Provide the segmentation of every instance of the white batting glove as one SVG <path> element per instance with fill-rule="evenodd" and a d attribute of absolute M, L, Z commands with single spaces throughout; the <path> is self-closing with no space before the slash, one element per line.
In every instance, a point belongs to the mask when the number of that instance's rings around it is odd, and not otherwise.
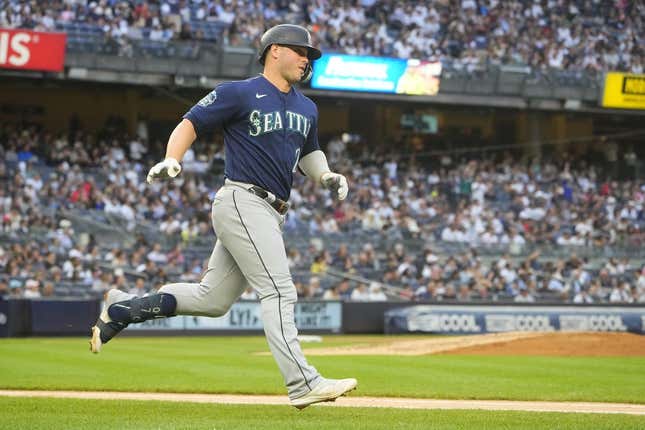
<path fill-rule="evenodd" d="M 347 197 L 348 193 L 348 182 L 345 176 L 337 173 L 329 172 L 325 172 L 321 177 L 321 182 L 324 187 L 332 191 L 333 195 L 339 199 L 337 200 L 343 200 Z"/>
<path fill-rule="evenodd" d="M 173 178 L 177 176 L 182 170 L 181 166 L 177 160 L 169 157 L 158 163 L 153 166 L 148 173 L 146 181 L 151 185 L 155 180 L 164 178 Z"/>

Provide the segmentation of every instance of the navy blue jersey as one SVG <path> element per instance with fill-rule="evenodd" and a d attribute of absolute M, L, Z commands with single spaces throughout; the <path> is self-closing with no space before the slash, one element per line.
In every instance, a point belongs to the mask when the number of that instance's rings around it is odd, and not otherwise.
<path fill-rule="evenodd" d="M 287 93 L 282 92 L 261 75 L 242 81 L 227 82 L 219 85 L 184 115 L 193 125 L 198 136 L 217 127 L 223 128 L 226 157 L 225 166 L 225 175 L 228 179 L 254 184 L 268 190 L 285 201 L 289 198 L 293 177 L 299 158 L 319 149 L 317 134 L 318 111 L 316 105 L 294 87 Z"/>

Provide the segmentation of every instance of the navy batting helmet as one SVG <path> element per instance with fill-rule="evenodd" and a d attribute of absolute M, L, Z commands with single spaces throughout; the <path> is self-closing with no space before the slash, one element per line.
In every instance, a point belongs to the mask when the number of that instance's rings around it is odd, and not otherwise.
<path fill-rule="evenodd" d="M 299 46 L 307 48 L 309 63 L 301 81 L 306 82 L 311 76 L 311 62 L 321 57 L 321 51 L 312 45 L 311 36 L 308 30 L 301 26 L 289 24 L 281 24 L 273 27 L 266 31 L 261 38 L 260 43 L 260 47 L 258 53 L 258 60 L 263 66 L 265 61 L 267 50 L 272 44 Z"/>

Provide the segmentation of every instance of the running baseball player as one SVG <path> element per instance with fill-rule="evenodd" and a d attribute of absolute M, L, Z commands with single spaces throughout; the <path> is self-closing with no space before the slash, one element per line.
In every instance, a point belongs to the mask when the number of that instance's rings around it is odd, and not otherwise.
<path fill-rule="evenodd" d="M 254 288 L 260 298 L 264 330 L 272 353 L 284 378 L 291 404 L 300 409 L 314 403 L 334 400 L 357 387 L 356 379 L 325 379 L 306 361 L 298 341 L 294 317 L 294 305 L 297 299 L 296 290 L 289 271 L 282 233 L 294 173 L 299 169 L 310 178 L 332 191 L 336 198 L 344 200 L 348 192 L 348 183 L 343 175 L 331 172 L 324 154 L 319 147 L 317 135 L 318 110 L 315 104 L 293 86 L 312 77 L 312 62 L 320 57 L 322 52 L 313 46 L 309 32 L 301 26 L 282 24 L 269 29 L 262 35 L 258 59 L 265 69 L 261 75 L 245 80 L 221 84 L 189 110 L 169 137 L 165 159 L 151 168 L 147 177 L 147 182 L 176 177 L 181 171 L 180 161 L 197 136 L 219 127 L 223 130 L 226 154 L 224 186 L 216 193 L 212 207 L 212 221 L 217 240 L 200 283 L 176 283 L 164 285 L 157 293 L 140 299 L 113 288 L 106 295 L 106 305 L 92 330 L 90 350 L 97 354 L 102 346 L 130 324 L 158 318 L 182 315 L 223 316 L 248 285 Z"/>

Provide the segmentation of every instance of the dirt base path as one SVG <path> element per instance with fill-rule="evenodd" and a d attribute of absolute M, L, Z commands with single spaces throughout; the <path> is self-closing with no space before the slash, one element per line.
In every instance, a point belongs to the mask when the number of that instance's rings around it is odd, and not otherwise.
<path fill-rule="evenodd" d="M 516 401 L 494 400 L 451 400 L 373 397 L 350 396 L 340 398 L 334 403 L 323 403 L 315 406 L 397 408 L 412 409 L 457 409 L 503 411 L 590 413 L 645 415 L 645 405 L 616 403 L 572 402 Z M 170 393 L 101 392 L 65 391 L 44 391 L 0 390 L 0 396 L 19 397 L 46 397 L 84 399 L 128 400 L 165 401 L 223 404 L 251 404 L 274 405 L 289 405 L 287 396 L 200 394 Z"/>
<path fill-rule="evenodd" d="M 501 356 L 516 355 L 531 355 L 569 357 L 581 356 L 590 357 L 645 357 L 645 336 L 631 333 L 548 333 L 541 336 L 526 337 L 507 340 L 502 340 L 463 347 L 444 352 L 445 353 L 463 355 L 497 355 Z"/>
<path fill-rule="evenodd" d="M 369 344 L 324 348 L 308 348 L 304 351 L 307 356 L 320 355 L 414 355 L 442 354 L 509 355 L 528 355 L 572 357 L 577 356 L 645 356 L 645 336 L 629 333 L 594 333 L 578 332 L 556 333 L 532 332 L 509 332 L 489 334 L 462 336 L 440 336 L 409 340 L 384 337 Z"/>
<path fill-rule="evenodd" d="M 503 333 L 463 336 L 439 336 L 426 339 L 415 339 L 411 340 L 401 339 L 392 340 L 385 337 L 365 345 L 354 345 L 337 347 L 305 349 L 306 355 L 394 355 L 409 355 L 414 356 L 431 354 L 444 353 L 465 348 L 528 339 L 536 337 L 542 337 L 546 334 L 539 332 L 508 332 Z"/>

